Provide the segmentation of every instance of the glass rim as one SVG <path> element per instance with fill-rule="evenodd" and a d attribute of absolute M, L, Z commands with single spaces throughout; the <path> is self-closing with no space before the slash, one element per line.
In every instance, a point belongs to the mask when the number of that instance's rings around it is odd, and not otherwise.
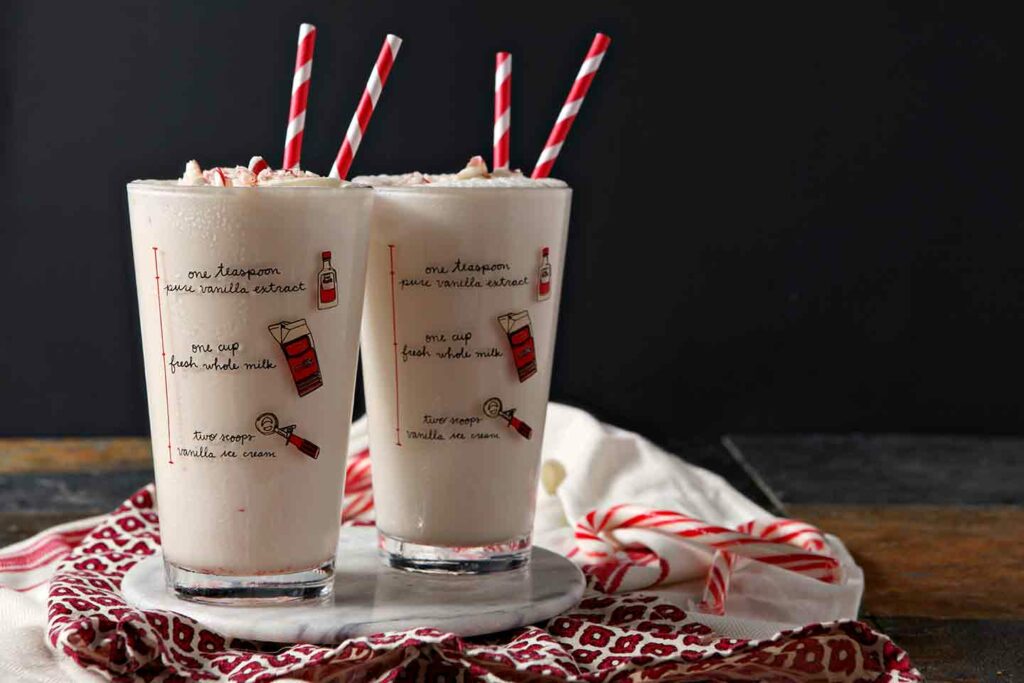
<path fill-rule="evenodd" d="M 126 191 L 135 192 L 178 194 L 194 194 L 211 195 L 224 194 L 237 196 L 242 193 L 251 193 L 256 195 L 298 192 L 347 192 L 356 191 L 361 192 L 375 189 L 368 185 L 355 183 L 337 186 L 295 185 L 284 185 L 225 187 L 206 185 L 180 185 L 174 180 L 139 179 L 126 182 Z"/>
<path fill-rule="evenodd" d="M 454 194 L 488 193 L 533 192 L 549 193 L 554 192 L 572 192 L 573 188 L 568 185 L 562 187 L 544 186 L 496 186 L 490 187 L 478 185 L 468 185 L 464 186 L 452 185 L 441 185 L 424 184 L 420 185 L 390 186 L 370 186 L 375 192 L 420 193 L 440 194 L 448 192 Z"/>

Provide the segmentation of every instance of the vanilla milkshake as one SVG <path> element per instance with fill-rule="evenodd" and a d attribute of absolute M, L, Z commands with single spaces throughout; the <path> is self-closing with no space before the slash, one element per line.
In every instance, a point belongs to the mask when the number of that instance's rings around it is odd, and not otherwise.
<path fill-rule="evenodd" d="M 248 167 L 202 170 L 192 161 L 177 181 L 136 181 L 127 185 L 163 550 L 170 587 L 183 597 L 204 601 L 249 602 L 323 597 L 332 587 L 364 289 L 369 215 L 373 197 L 371 189 L 299 171 L 272 171 L 254 162 Z"/>
<path fill-rule="evenodd" d="M 394 566 L 416 570 L 473 573 L 513 568 L 527 562 L 551 372 L 571 195 L 571 191 L 561 180 L 531 180 L 515 172 L 489 173 L 477 157 L 460 174 L 436 175 L 369 176 L 355 179 L 375 187 L 362 340 L 362 352 L 377 525 L 387 560 Z"/>

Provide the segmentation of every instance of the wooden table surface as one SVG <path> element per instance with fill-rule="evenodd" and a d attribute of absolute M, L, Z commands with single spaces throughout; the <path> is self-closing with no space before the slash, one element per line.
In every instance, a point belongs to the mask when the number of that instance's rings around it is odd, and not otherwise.
<path fill-rule="evenodd" d="M 662 445 L 690 461 L 720 473 L 744 493 L 774 512 L 806 520 L 842 538 L 866 573 L 867 586 L 861 615 L 905 647 L 929 681 L 1024 681 L 1024 439 L 894 436 L 776 436 L 734 435 L 716 439 L 686 439 Z M 152 480 L 148 439 L 139 438 L 67 439 L 0 439 L 0 547 L 57 523 L 110 510 L 137 488 Z"/>

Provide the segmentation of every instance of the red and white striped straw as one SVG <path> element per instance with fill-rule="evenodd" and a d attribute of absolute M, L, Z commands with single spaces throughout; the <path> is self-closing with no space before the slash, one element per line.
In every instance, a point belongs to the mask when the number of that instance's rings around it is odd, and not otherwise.
<path fill-rule="evenodd" d="M 565 103 L 562 108 L 532 173 L 532 178 L 545 178 L 549 176 L 553 165 L 560 151 L 610 43 L 611 38 L 598 32 L 595 37 L 579 71 Z"/>
<path fill-rule="evenodd" d="M 330 173 L 331 178 L 346 178 L 379 97 L 402 43 L 402 39 L 392 34 L 388 34 L 379 54 L 355 113 L 351 121 Z"/>
<path fill-rule="evenodd" d="M 496 56 L 495 75 L 493 147 L 493 169 L 509 169 L 510 160 L 510 135 L 511 73 L 512 65 L 511 54 L 507 52 L 498 52 Z"/>
<path fill-rule="evenodd" d="M 288 124 L 284 152 L 283 169 L 299 168 L 306 114 L 313 57 L 316 35 L 316 27 L 310 24 L 304 23 L 300 25 L 295 68 L 293 80 Z"/>

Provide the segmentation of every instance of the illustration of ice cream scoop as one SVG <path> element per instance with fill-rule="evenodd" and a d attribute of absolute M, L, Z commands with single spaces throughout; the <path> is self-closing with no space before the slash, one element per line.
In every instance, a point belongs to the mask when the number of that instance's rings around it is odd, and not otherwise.
<path fill-rule="evenodd" d="M 501 400 L 497 397 L 491 397 L 484 402 L 483 407 L 484 414 L 488 417 L 505 419 L 509 427 L 513 429 L 526 439 L 532 438 L 532 428 L 526 423 L 520 419 L 515 417 L 516 409 L 512 409 L 504 410 Z"/>
<path fill-rule="evenodd" d="M 281 435 L 285 440 L 286 444 L 293 446 L 312 459 L 318 458 L 320 447 L 308 440 L 294 434 L 295 425 L 280 427 L 278 418 L 274 413 L 264 412 L 257 417 L 255 423 L 256 429 L 263 435 Z"/>

